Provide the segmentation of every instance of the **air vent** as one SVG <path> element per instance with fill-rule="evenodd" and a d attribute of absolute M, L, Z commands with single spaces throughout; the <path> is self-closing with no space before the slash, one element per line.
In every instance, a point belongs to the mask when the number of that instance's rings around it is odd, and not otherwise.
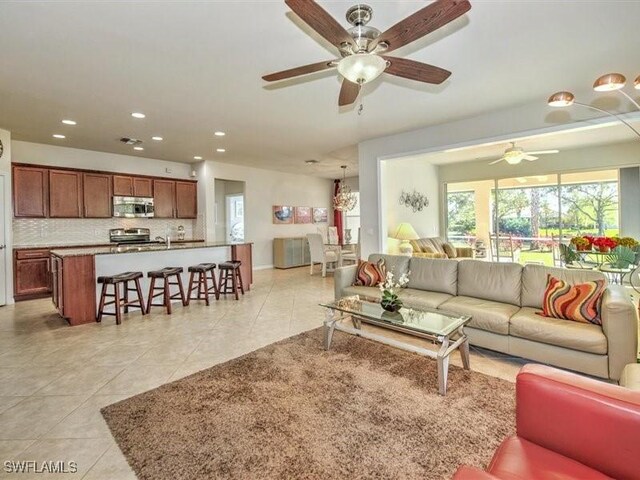
<path fill-rule="evenodd" d="M 133 138 L 124 137 L 120 139 L 121 142 L 127 145 L 135 145 L 133 146 L 139 145 L 143 143 L 141 140 Z"/>

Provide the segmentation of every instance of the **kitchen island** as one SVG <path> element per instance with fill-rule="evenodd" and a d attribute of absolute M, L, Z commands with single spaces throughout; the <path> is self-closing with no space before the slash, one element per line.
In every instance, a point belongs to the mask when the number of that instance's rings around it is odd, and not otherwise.
<path fill-rule="evenodd" d="M 165 267 L 183 267 L 184 271 L 182 278 L 186 290 L 188 283 L 188 267 L 206 262 L 219 263 L 230 260 L 240 260 L 245 290 L 249 290 L 252 282 L 252 243 L 202 242 L 196 243 L 166 245 L 162 244 L 128 246 L 94 247 L 51 250 L 52 280 L 52 299 L 60 315 L 67 319 L 70 325 L 77 325 L 95 322 L 101 287 L 96 281 L 99 276 L 112 275 L 129 271 L 141 271 L 144 275 L 141 284 L 146 301 L 149 285 L 146 275 L 148 271 L 161 269 Z"/>

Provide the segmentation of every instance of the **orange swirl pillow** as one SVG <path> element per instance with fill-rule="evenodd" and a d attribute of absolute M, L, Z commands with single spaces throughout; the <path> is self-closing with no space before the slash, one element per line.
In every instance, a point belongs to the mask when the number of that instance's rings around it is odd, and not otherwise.
<path fill-rule="evenodd" d="M 599 325 L 603 324 L 600 317 L 600 306 L 605 287 L 605 281 L 601 280 L 591 281 L 574 285 L 569 284 L 564 281 L 549 275 L 543 301 L 543 315 L 547 317 L 570 320 L 585 323 L 590 323 Z"/>
<path fill-rule="evenodd" d="M 358 265 L 354 286 L 378 286 L 379 284 L 384 282 L 386 275 L 386 270 L 384 260 L 382 259 L 377 263 L 378 264 L 366 261 L 360 261 Z"/>

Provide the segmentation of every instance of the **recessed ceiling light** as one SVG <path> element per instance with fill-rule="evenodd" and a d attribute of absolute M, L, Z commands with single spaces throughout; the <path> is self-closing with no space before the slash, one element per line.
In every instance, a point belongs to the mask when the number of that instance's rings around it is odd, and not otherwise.
<path fill-rule="evenodd" d="M 226 133 L 222 131 L 218 131 L 214 132 L 215 137 L 216 136 L 220 136 L 221 137 L 226 135 Z"/>
<path fill-rule="evenodd" d="M 147 116 L 143 113 L 138 112 L 134 112 L 130 114 L 132 115 L 131 116 L 138 119 L 142 119 L 146 117 Z"/>
<path fill-rule="evenodd" d="M 163 139 L 163 137 L 159 136 L 154 136 L 153 135 L 152 140 L 157 141 L 162 141 Z"/>
<path fill-rule="evenodd" d="M 62 122 L 63 124 L 68 125 L 77 125 L 77 122 L 69 119 L 63 119 Z"/>
<path fill-rule="evenodd" d="M 193 159 L 196 160 L 202 160 L 202 157 L 200 156 L 194 156 Z"/>
<path fill-rule="evenodd" d="M 65 139 L 66 137 L 65 135 L 59 134 L 53 134 L 53 138 L 60 139 Z"/>
<path fill-rule="evenodd" d="M 144 149 L 144 148 L 139 146 L 135 146 L 134 148 L 133 146 L 133 149 L 139 151 L 143 151 Z"/>
<path fill-rule="evenodd" d="M 219 148 L 215 150 L 218 151 L 216 152 L 222 153 L 226 152 L 226 149 L 222 148 Z"/>

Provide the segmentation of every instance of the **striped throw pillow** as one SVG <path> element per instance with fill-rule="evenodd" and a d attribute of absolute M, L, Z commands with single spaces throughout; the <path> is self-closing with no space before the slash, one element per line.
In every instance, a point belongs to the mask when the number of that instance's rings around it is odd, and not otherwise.
<path fill-rule="evenodd" d="M 368 286 L 370 287 L 377 286 L 385 280 L 386 274 L 386 269 L 384 260 L 380 259 L 377 264 L 366 261 L 360 261 L 358 265 L 354 286 Z"/>
<path fill-rule="evenodd" d="M 543 301 L 543 315 L 547 317 L 570 320 L 585 323 L 589 323 L 601 325 L 600 310 L 601 299 L 605 289 L 605 281 L 601 280 L 591 281 L 574 285 L 569 284 L 564 281 L 549 275 Z"/>

